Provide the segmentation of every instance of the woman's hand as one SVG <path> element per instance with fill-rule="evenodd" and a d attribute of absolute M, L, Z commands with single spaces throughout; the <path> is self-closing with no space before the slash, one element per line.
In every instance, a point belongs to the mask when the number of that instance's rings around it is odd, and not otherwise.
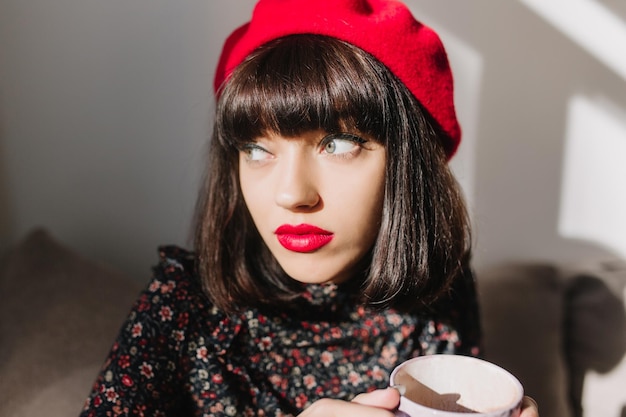
<path fill-rule="evenodd" d="M 398 407 L 400 399 L 400 395 L 397 389 L 391 388 L 387 388 L 356 396 L 351 402 L 331 399 L 324 399 L 318 400 L 300 414 L 299 417 L 348 417 L 352 416 L 357 417 L 390 417 L 394 416 L 393 410 Z M 535 417 L 531 414 L 523 417 Z"/>
<path fill-rule="evenodd" d="M 537 404 L 531 397 L 525 396 L 522 403 L 522 411 L 520 417 L 539 417 L 538 408 Z"/>
<path fill-rule="evenodd" d="M 359 417 L 390 417 L 394 415 L 393 411 L 398 407 L 400 398 L 399 391 L 393 388 L 374 391 L 370 393 L 357 395 L 352 402 L 348 402 L 340 400 L 327 399 L 323 399 L 316 402 L 299 415 L 299 417 L 348 417 L 352 416 Z M 522 403 L 522 411 L 520 417 L 539 417 L 538 408 L 537 404 L 531 397 L 525 396 Z"/>

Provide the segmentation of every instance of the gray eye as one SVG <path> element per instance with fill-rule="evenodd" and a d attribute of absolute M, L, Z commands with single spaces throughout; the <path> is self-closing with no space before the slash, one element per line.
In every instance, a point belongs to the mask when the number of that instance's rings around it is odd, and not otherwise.
<path fill-rule="evenodd" d="M 353 151 L 357 148 L 361 146 L 364 141 L 355 136 L 351 135 L 339 135 L 335 136 L 329 136 L 324 140 L 323 145 L 323 151 L 328 154 L 335 155 L 344 154 Z"/>
<path fill-rule="evenodd" d="M 335 142 L 335 140 L 330 140 L 325 146 L 325 152 L 330 153 L 330 154 L 335 153 L 337 146 Z"/>

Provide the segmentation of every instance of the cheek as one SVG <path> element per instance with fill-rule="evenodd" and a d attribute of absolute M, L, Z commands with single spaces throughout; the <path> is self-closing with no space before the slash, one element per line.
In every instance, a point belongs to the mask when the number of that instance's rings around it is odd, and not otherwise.
<path fill-rule="evenodd" d="M 243 199 L 247 206 L 250 206 L 251 202 L 252 204 L 259 199 L 258 198 L 259 191 L 258 180 L 255 184 L 255 176 L 250 170 L 245 167 L 245 162 L 241 156 L 239 162 L 238 176 L 239 186 Z"/>
<path fill-rule="evenodd" d="M 371 179 L 371 188 L 369 188 L 370 192 L 364 198 L 367 203 L 367 212 L 363 216 L 366 220 L 367 224 L 363 226 L 368 226 L 372 232 L 371 239 L 374 240 L 378 233 L 382 220 L 385 191 L 385 175 L 384 171 L 381 175 L 376 176 Z"/>
<path fill-rule="evenodd" d="M 241 193 L 243 201 L 256 225 L 257 219 L 261 214 L 263 208 L 262 199 L 262 192 L 259 187 L 255 187 L 244 180 L 240 181 L 240 185 Z"/>
<path fill-rule="evenodd" d="M 379 187 L 371 189 L 373 191 L 361 197 L 361 217 L 360 215 L 361 222 L 360 226 L 371 231 L 370 238 L 377 235 L 379 227 L 381 223 L 383 207 L 384 191 L 382 184 L 372 184 L 372 187 Z"/>
<path fill-rule="evenodd" d="M 259 181 L 258 176 L 248 173 L 242 174 L 240 170 L 240 176 L 239 181 L 242 200 L 258 232 L 260 233 L 264 240 L 268 239 L 268 227 L 272 225 L 272 219 L 275 214 L 275 208 L 274 199 L 271 194 L 268 184 L 264 184 Z"/>
<path fill-rule="evenodd" d="M 378 232 L 382 217 L 385 188 L 384 172 L 374 171 L 368 175 L 360 176 L 353 176 L 356 180 L 345 184 L 340 190 L 336 190 L 335 197 L 338 209 L 335 213 L 340 213 L 345 225 L 349 224 L 356 236 L 362 236 L 362 239 L 370 241 L 374 239 Z"/>
<path fill-rule="evenodd" d="M 251 183 L 249 177 L 240 168 L 239 175 L 239 185 L 242 199 L 250 214 L 255 222 L 256 224 L 256 215 L 259 207 L 257 207 L 259 199 L 257 195 L 258 191 L 258 187 L 254 187 Z"/>

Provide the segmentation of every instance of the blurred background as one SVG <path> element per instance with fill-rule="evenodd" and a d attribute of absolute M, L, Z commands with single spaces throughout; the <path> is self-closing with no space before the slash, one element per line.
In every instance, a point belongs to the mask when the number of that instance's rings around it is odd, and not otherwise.
<path fill-rule="evenodd" d="M 38 226 L 89 258 L 111 265 L 142 283 L 149 278 L 158 245 L 173 243 L 189 247 L 190 225 L 214 111 L 213 72 L 224 39 L 236 27 L 248 20 L 254 0 L 0 0 L 0 256 Z M 573 263 L 583 259 L 626 258 L 626 8 L 624 0 L 520 0 L 510 1 L 406 0 L 416 17 L 438 31 L 446 45 L 455 76 L 457 108 L 465 139 L 451 164 L 466 194 L 474 224 L 475 264 L 479 269 L 510 261 Z"/>

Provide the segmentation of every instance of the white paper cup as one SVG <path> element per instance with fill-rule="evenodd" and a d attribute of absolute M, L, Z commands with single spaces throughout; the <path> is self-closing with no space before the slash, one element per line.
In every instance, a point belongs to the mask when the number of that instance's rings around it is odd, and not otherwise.
<path fill-rule="evenodd" d="M 396 416 L 411 417 L 519 417 L 524 393 L 522 385 L 512 374 L 492 363 L 477 358 L 455 355 L 440 354 L 419 357 L 406 361 L 395 368 L 390 377 L 390 386 L 402 385 L 404 390 Z"/>

